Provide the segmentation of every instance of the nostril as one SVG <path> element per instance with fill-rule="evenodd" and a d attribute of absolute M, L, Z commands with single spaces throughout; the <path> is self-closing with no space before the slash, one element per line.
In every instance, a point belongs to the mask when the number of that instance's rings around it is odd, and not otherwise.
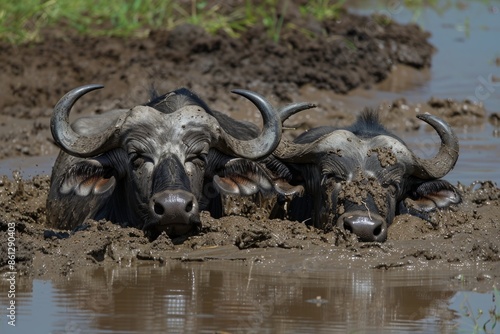
<path fill-rule="evenodd" d="M 345 223 L 343 224 L 344 230 L 349 231 L 351 233 L 353 233 L 352 225 L 347 222 L 343 222 Z"/>
<path fill-rule="evenodd" d="M 342 226 L 344 230 L 356 235 L 362 241 L 383 241 L 386 239 L 387 229 L 385 224 L 381 217 L 377 217 L 377 219 L 373 219 L 373 217 L 370 217 L 363 214 L 358 214 L 354 215 L 347 215 L 340 217 L 337 223 L 339 227 Z"/>
<path fill-rule="evenodd" d="M 154 204 L 154 208 L 153 208 L 155 213 L 158 215 L 163 215 L 165 211 L 164 207 L 160 204 L 155 202 Z"/>
<path fill-rule="evenodd" d="M 343 226 L 344 230 L 351 232 L 349 233 L 354 233 L 353 224 L 354 224 L 353 217 L 354 216 L 347 216 L 345 217 L 344 217 L 342 221 L 343 221 Z"/>
<path fill-rule="evenodd" d="M 193 201 L 190 201 L 186 204 L 185 211 L 188 213 L 192 211 L 193 209 L 193 205 L 194 207 Z"/>
<path fill-rule="evenodd" d="M 168 225 L 189 225 L 193 222 L 199 220 L 198 203 L 196 197 L 192 194 L 186 191 L 180 190 L 164 190 L 164 191 L 154 194 L 150 200 L 148 207 L 148 215 L 150 219 L 163 228 Z"/>

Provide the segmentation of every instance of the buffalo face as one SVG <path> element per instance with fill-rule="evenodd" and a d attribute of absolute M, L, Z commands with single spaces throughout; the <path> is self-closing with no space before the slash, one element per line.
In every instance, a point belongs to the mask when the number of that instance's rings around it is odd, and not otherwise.
<path fill-rule="evenodd" d="M 442 143 L 438 154 L 432 159 L 424 160 L 413 154 L 403 141 L 390 133 L 381 126 L 375 112 L 364 112 L 354 125 L 346 129 L 337 129 L 325 127 L 310 130 L 297 138 L 293 143 L 285 142 L 280 145 L 274 154 L 288 169 L 290 183 L 297 185 L 302 184 L 306 190 L 304 196 L 293 199 L 289 205 L 289 217 L 299 220 L 311 220 L 315 226 L 324 228 L 327 224 L 351 231 L 362 241 L 384 241 L 387 237 L 387 230 L 396 214 L 407 212 L 421 214 L 460 202 L 460 196 L 454 187 L 446 181 L 438 180 L 452 169 L 458 157 L 458 142 L 452 130 L 445 122 L 434 116 L 428 115 L 417 116 L 432 126 L 440 135 Z"/>
<path fill-rule="evenodd" d="M 49 221 L 55 226 L 61 228 L 73 228 L 82 223 L 86 218 L 101 219 L 105 218 L 122 225 L 139 227 L 157 234 L 164 231 L 171 236 L 183 235 L 200 225 L 200 210 L 210 210 L 211 202 L 217 197 L 212 186 L 212 178 L 225 170 L 225 165 L 232 159 L 252 160 L 268 156 L 278 144 L 281 136 L 281 117 L 264 98 L 255 93 L 239 90 L 234 92 L 250 100 L 261 112 L 264 122 L 262 132 L 255 125 L 232 120 L 209 109 L 202 100 L 186 89 L 181 89 L 156 98 L 146 105 L 137 106 L 129 110 L 116 110 L 100 115 L 82 118 L 69 125 L 68 116 L 73 104 L 83 95 L 102 86 L 89 85 L 75 89 L 64 96 L 56 105 L 51 122 L 51 129 L 55 141 L 62 150 L 54 166 L 47 205 Z M 234 127 L 242 128 L 238 136 L 232 136 L 229 131 Z M 309 106 L 302 105 L 291 108 L 290 115 Z"/>

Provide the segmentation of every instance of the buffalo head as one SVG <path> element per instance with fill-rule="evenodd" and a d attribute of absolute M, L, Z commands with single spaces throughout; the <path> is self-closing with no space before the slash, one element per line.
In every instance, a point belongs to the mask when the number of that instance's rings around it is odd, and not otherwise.
<path fill-rule="evenodd" d="M 212 178 L 225 170 L 225 165 L 233 159 L 252 160 L 263 158 L 272 153 L 280 141 L 282 129 L 282 118 L 263 97 L 250 91 L 240 90 L 232 91 L 251 101 L 259 110 L 263 118 L 263 130 L 250 123 L 236 121 L 226 115 L 212 110 L 198 97 L 187 89 L 180 89 L 155 98 L 147 104 L 134 107 L 128 110 L 113 110 L 100 115 L 80 118 L 70 125 L 68 119 L 70 110 L 77 100 L 85 94 L 103 86 L 97 85 L 88 85 L 69 91 L 55 106 L 51 122 L 51 131 L 56 144 L 62 149 L 54 166 L 47 205 L 48 217 L 52 225 L 61 228 L 74 228 L 88 218 L 110 220 L 121 225 L 134 226 L 156 233 L 164 231 L 172 236 L 184 234 L 200 224 L 200 210 L 209 210 L 217 216 L 217 191 L 212 185 Z M 283 109 L 290 115 L 311 106 L 307 104 L 295 104 Z"/>
<path fill-rule="evenodd" d="M 441 138 L 441 146 L 436 156 L 430 159 L 423 159 L 415 155 L 402 140 L 390 133 L 381 125 L 375 111 L 365 111 L 351 127 L 340 129 L 325 126 L 309 130 L 296 138 L 294 142 L 283 140 L 273 154 L 278 160 L 281 171 L 274 173 L 280 175 L 292 185 L 305 187 L 304 196 L 295 198 L 288 205 L 289 218 L 300 220 L 312 219 L 312 223 L 317 227 L 323 227 L 329 224 L 351 231 L 364 241 L 384 241 L 387 236 L 387 229 L 396 214 L 407 212 L 414 213 L 426 212 L 460 202 L 460 196 L 454 187 L 446 181 L 439 179 L 448 173 L 454 166 L 458 158 L 459 147 L 457 138 L 449 125 L 438 117 L 426 114 L 416 116 L 432 126 Z M 267 167 L 276 171 L 276 160 Z"/>

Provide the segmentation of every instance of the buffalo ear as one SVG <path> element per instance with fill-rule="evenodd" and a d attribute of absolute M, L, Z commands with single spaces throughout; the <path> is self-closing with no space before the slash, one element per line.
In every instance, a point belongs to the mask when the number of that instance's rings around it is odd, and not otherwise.
<path fill-rule="evenodd" d="M 461 203 L 461 196 L 456 188 L 448 182 L 444 180 L 433 180 L 421 184 L 412 190 L 409 197 L 405 201 L 406 207 L 422 212 L 430 212 L 436 209 L 448 208 L 451 205 Z"/>
<path fill-rule="evenodd" d="M 303 191 L 303 186 L 293 186 L 289 184 L 283 179 L 274 177 L 263 165 L 253 161 L 240 158 L 229 160 L 224 167 L 223 176 L 215 175 L 213 179 L 215 185 L 221 193 L 229 195 L 249 196 L 257 193 L 268 194 L 274 192 L 288 196 L 297 194 L 301 195 Z"/>
<path fill-rule="evenodd" d="M 82 197 L 92 195 L 107 195 L 113 192 L 116 184 L 116 179 L 111 168 L 103 166 L 98 160 L 92 159 L 86 159 L 75 164 L 67 171 L 58 191 L 64 195 L 69 195 L 74 194 Z"/>

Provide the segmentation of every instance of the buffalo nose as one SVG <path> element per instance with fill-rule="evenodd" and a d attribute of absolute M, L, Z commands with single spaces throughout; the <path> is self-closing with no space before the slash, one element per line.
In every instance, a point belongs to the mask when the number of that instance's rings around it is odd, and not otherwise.
<path fill-rule="evenodd" d="M 342 226 L 345 229 L 358 236 L 361 241 L 370 242 L 376 241 L 381 242 L 385 241 L 387 237 L 387 225 L 385 221 L 382 217 L 369 217 L 371 216 L 353 214 L 353 215 L 346 214 L 339 220 L 338 225 Z"/>
<path fill-rule="evenodd" d="M 186 231 L 191 224 L 197 222 L 199 214 L 198 202 L 192 193 L 182 190 L 166 190 L 152 196 L 149 206 L 151 214 L 158 220 L 158 226 L 160 230 L 166 230 L 168 233 L 172 229 L 174 225 L 181 225 L 174 228 L 177 230 L 182 229 L 184 224 Z"/>

